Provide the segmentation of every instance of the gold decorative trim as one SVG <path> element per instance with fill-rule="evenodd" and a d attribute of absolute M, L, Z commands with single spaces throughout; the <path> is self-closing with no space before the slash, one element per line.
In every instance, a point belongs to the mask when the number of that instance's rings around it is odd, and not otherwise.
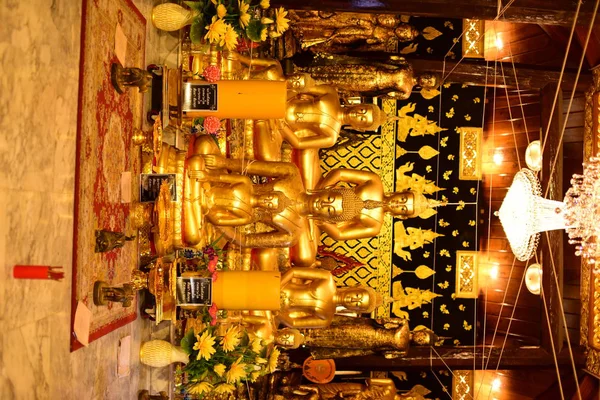
<path fill-rule="evenodd" d="M 485 29 L 483 20 L 475 19 L 463 19 L 463 27 L 465 27 L 464 33 L 462 39 L 462 56 L 469 58 L 484 58 L 484 42 L 483 37 Z"/>
<path fill-rule="evenodd" d="M 479 290 L 478 283 L 478 253 L 475 251 L 456 251 L 456 285 L 455 294 L 456 298 L 477 298 Z"/>
<path fill-rule="evenodd" d="M 379 261 L 379 265 L 377 269 L 377 290 L 379 293 L 391 295 L 392 248 L 393 240 L 392 234 L 393 230 L 393 217 L 390 215 L 386 215 L 379 235 L 378 257 Z M 397 124 L 398 120 L 392 120 L 385 123 L 381 128 L 381 164 L 380 175 L 383 183 L 384 193 L 394 192 L 395 170 L 395 157 Z M 397 108 L 397 104 L 395 100 L 389 99 L 382 100 L 382 110 L 388 115 L 396 116 Z M 390 317 L 390 306 L 378 307 L 374 314 L 378 317 Z"/>
<path fill-rule="evenodd" d="M 460 136 L 460 148 L 459 171 L 459 179 L 464 180 L 482 180 L 482 158 L 481 154 L 483 129 L 479 127 L 460 127 L 456 129 Z"/>
<path fill-rule="evenodd" d="M 473 370 L 456 370 L 453 372 L 452 387 L 452 400 L 462 400 L 473 399 L 474 378 L 475 376 Z"/>

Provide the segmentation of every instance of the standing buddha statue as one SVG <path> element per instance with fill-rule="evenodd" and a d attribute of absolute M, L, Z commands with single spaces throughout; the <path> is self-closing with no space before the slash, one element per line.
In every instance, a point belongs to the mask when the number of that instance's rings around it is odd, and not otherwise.
<path fill-rule="evenodd" d="M 411 343 L 418 345 L 431 345 L 437 340 L 437 336 L 431 331 L 427 329 L 410 332 L 408 320 L 401 318 L 382 318 L 376 319 L 356 317 L 335 316 L 328 327 L 320 329 L 301 329 L 304 339 L 304 345 L 309 348 L 312 356 L 316 359 L 339 358 L 376 354 L 380 354 L 389 359 L 406 356 Z"/>
<path fill-rule="evenodd" d="M 314 11 L 308 11 L 290 10 L 288 14 L 292 22 L 291 27 L 294 36 L 298 41 L 302 49 L 310 49 L 314 51 L 337 52 L 346 52 L 363 46 L 380 48 L 391 40 L 402 42 L 411 42 L 419 35 L 419 31 L 411 25 L 402 22 L 397 16 L 390 14 L 350 13 L 345 12 L 331 13 L 326 13 Z"/>
<path fill-rule="evenodd" d="M 424 89 L 432 89 L 438 86 L 438 79 L 435 74 L 424 73 L 416 77 L 411 65 L 405 59 L 396 59 L 393 65 L 387 64 L 333 63 L 296 68 L 300 72 L 307 73 L 320 85 L 328 85 L 334 87 L 348 96 L 375 96 L 384 95 L 399 99 L 407 99 L 411 94 L 414 86 L 417 85 Z"/>

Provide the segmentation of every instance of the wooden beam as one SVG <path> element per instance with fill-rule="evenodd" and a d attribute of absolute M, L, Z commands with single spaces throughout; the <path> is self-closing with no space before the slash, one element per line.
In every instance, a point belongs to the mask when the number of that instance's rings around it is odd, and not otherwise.
<path fill-rule="evenodd" d="M 480 86 L 517 88 L 517 84 L 511 63 L 504 63 L 504 79 L 501 66 L 494 67 L 494 63 L 487 64 L 483 62 L 472 60 L 463 60 L 459 63 L 454 61 L 442 61 L 411 58 L 410 62 L 416 72 L 433 72 L 445 77 L 448 82 L 466 83 Z M 559 84 L 560 71 L 537 68 L 515 64 L 517 71 L 518 87 L 522 90 L 539 90 L 551 83 Z M 576 80 L 576 72 L 565 71 L 562 78 L 561 87 L 564 91 L 572 91 Z M 583 92 L 588 89 L 592 82 L 592 74 L 582 72 L 577 83 L 577 91 Z"/>
<path fill-rule="evenodd" d="M 352 370 L 369 371 L 373 370 L 386 371 L 402 370 L 409 368 L 423 368 L 436 367 L 455 369 L 472 369 L 474 357 L 476 361 L 475 366 L 477 370 L 481 368 L 482 358 L 485 354 L 485 363 L 489 358 L 488 369 L 495 369 L 500 358 L 498 370 L 513 369 L 554 367 L 555 363 L 553 355 L 540 347 L 530 346 L 505 348 L 503 353 L 499 347 L 481 346 L 472 347 L 461 346 L 459 347 L 437 347 L 434 352 L 428 348 L 414 347 L 410 349 L 407 356 L 401 358 L 389 359 L 377 355 L 345 358 L 335 360 L 337 370 Z M 585 363 L 584 349 L 576 346 L 573 350 L 574 363 L 578 367 L 582 367 Z M 557 355 L 558 365 L 571 365 L 571 358 L 566 350 Z"/>
<path fill-rule="evenodd" d="M 548 311 L 542 324 L 542 345 L 547 351 L 552 352 L 552 338 L 555 351 L 559 352 L 562 348 L 565 335 L 560 305 L 563 289 L 563 231 L 551 231 L 542 233 L 540 243 L 541 262 L 544 272 L 542 278 L 543 297 Z M 541 177 L 542 196 L 549 199 L 558 200 L 563 200 L 562 174 L 562 143 L 559 142 L 563 125 L 563 115 L 561 111 L 563 107 L 562 91 L 559 92 L 555 110 L 551 116 L 552 107 L 557 88 L 557 84 L 549 84 L 541 90 L 542 124 L 542 134 L 545 139 Z M 551 174 L 550 167 L 556 158 L 556 165 Z M 547 195 L 545 194 L 547 187 L 551 187 Z"/>
<path fill-rule="evenodd" d="M 370 12 L 414 15 L 426 17 L 453 18 L 466 18 L 492 20 L 498 16 L 498 1 L 494 0 L 383 0 L 372 1 L 350 0 L 305 0 L 301 2 L 294 0 L 274 0 L 270 3 L 274 6 L 283 6 L 287 8 L 328 11 Z M 500 20 L 508 22 L 559 25 L 571 26 L 575 16 L 576 2 L 567 0 L 520 0 L 510 4 Z M 577 21 L 582 25 L 590 22 L 594 6 L 593 2 L 583 2 Z M 502 6 L 507 5 L 508 0 L 502 0 Z"/>

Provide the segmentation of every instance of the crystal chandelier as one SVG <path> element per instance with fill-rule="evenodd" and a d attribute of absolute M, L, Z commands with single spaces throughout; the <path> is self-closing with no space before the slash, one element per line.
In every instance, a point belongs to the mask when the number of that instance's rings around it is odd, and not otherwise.
<path fill-rule="evenodd" d="M 600 236 L 600 224 L 598 224 L 600 213 L 600 157 L 591 157 L 589 161 L 583 164 L 584 168 L 583 175 L 574 174 L 570 182 L 572 186 L 567 192 L 564 200 L 566 207 L 564 215 L 567 223 L 566 231 L 570 239 L 568 243 L 576 245 L 576 255 L 581 256 L 591 264 L 595 264 L 598 248 L 596 242 L 596 238 Z"/>
<path fill-rule="evenodd" d="M 539 182 L 533 171 L 524 168 L 516 174 L 498 213 L 502 225 L 512 250 L 519 261 L 526 261 L 533 256 L 538 244 L 540 233 L 545 231 L 566 228 L 565 219 L 563 215 L 565 204 L 559 201 L 544 199 L 541 195 L 541 190 Z"/>

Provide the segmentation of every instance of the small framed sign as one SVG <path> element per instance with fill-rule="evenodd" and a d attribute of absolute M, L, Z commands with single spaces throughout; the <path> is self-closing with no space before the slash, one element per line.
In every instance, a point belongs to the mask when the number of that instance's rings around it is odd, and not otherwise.
<path fill-rule="evenodd" d="M 180 306 L 212 306 L 212 277 L 178 277 L 176 283 L 177 305 Z"/>
<path fill-rule="evenodd" d="M 217 84 L 207 83 L 195 83 L 185 82 L 182 87 L 183 97 L 182 112 L 204 111 L 218 111 L 218 97 Z"/>
<path fill-rule="evenodd" d="M 176 202 L 176 174 L 141 174 L 140 179 L 140 202 L 152 202 L 156 201 L 159 195 L 161 186 L 164 181 L 168 182 L 171 190 L 171 200 Z"/>

